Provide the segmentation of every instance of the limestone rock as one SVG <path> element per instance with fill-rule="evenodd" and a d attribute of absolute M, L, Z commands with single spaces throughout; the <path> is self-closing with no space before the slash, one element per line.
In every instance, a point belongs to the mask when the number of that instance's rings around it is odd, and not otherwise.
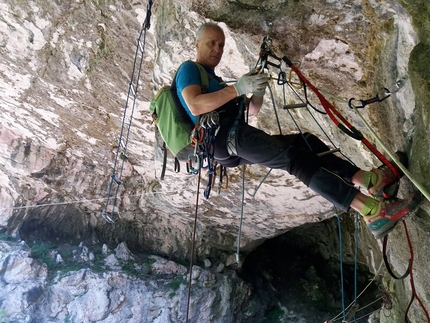
<path fill-rule="evenodd" d="M 206 259 L 205 258 L 204 263 L 205 268 L 210 268 L 212 266 L 212 262 L 208 259 Z"/>
<path fill-rule="evenodd" d="M 117 259 L 124 260 L 124 261 L 133 260 L 133 256 L 129 249 L 128 248 L 126 243 L 124 242 L 122 242 L 116 247 L 115 252 L 115 256 Z"/>
<path fill-rule="evenodd" d="M 173 274 L 178 275 L 182 275 L 186 273 L 187 272 L 187 268 L 186 267 L 169 260 L 165 259 L 161 257 L 154 256 L 150 256 L 151 260 L 152 259 L 156 261 L 150 265 L 152 274 L 165 275 L 169 275 Z"/>
<path fill-rule="evenodd" d="M 217 266 L 216 270 L 218 273 L 222 273 L 224 271 L 225 267 L 226 266 L 222 263 L 221 263 Z"/>
<path fill-rule="evenodd" d="M 163 323 L 183 321 L 186 310 L 184 300 L 187 296 L 187 287 L 183 274 L 187 269 L 156 257 L 154 272 L 145 276 L 142 280 L 120 272 L 108 271 L 97 273 L 89 269 L 60 273 L 52 281 L 47 278 L 47 267 L 29 257 L 29 251 L 16 246 L 11 246 L 0 241 L 0 263 L 2 279 L 1 283 L 0 301 L 3 305 L 3 322 L 27 322 L 31 321 L 44 322 L 89 322 L 93 321 L 116 322 L 152 322 L 161 319 Z M 233 274 L 220 281 L 216 280 L 212 274 L 204 269 L 200 269 L 204 279 L 202 283 L 194 286 L 191 301 L 190 315 L 197 322 L 232 322 L 236 312 L 242 305 L 246 298 L 235 294 L 241 291 L 242 295 L 247 295 L 249 289 L 238 277 Z M 177 284 L 166 280 L 166 274 L 176 277 Z M 216 306 L 208 305 L 217 298 Z M 107 258 L 115 257 L 112 253 Z"/>

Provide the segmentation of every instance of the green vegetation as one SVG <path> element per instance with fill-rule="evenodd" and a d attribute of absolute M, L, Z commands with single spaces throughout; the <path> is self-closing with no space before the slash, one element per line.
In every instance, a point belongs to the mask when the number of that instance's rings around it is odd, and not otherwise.
<path fill-rule="evenodd" d="M 59 251 L 57 245 L 47 242 L 48 243 L 41 242 L 39 243 L 35 243 L 30 246 L 31 250 L 31 257 L 36 259 L 47 265 L 48 268 L 51 273 L 55 271 L 60 271 L 62 275 L 64 275 L 72 271 L 77 271 L 85 268 L 89 268 L 95 272 L 102 272 L 106 269 L 104 265 L 104 259 L 101 254 L 101 251 L 95 253 L 95 257 L 94 261 L 88 262 L 84 262 L 74 259 L 74 255 L 71 247 L 67 249 Z M 60 263 L 56 262 L 51 253 L 53 251 L 58 251 L 64 261 Z"/>
<path fill-rule="evenodd" d="M 176 292 L 180 287 L 182 285 L 187 283 L 183 276 L 181 275 L 179 275 L 177 276 L 171 280 L 169 282 L 167 285 L 168 288 L 172 290 L 169 294 L 170 299 L 171 298 L 174 297 L 174 296 Z"/>
<path fill-rule="evenodd" d="M 278 306 L 275 306 L 271 308 L 264 322 L 265 323 L 273 323 L 280 322 L 281 317 L 284 315 L 284 310 Z"/>
<path fill-rule="evenodd" d="M 50 252 L 50 250 L 54 248 L 53 247 L 50 243 L 46 244 L 43 243 L 39 244 L 35 244 L 31 246 L 31 256 L 36 259 L 44 263 L 48 266 L 48 268 L 53 270 L 57 269 L 58 265 L 55 260 L 51 257 Z"/>
<path fill-rule="evenodd" d="M 15 240 L 14 238 L 7 234 L 3 233 L 1 234 L 0 235 L 0 240 L 3 241 L 11 241 Z"/>
<path fill-rule="evenodd" d="M 32 257 L 47 265 L 49 271 L 52 273 L 59 271 L 61 276 L 63 276 L 72 271 L 77 271 L 86 268 L 90 269 L 94 272 L 99 273 L 103 272 L 107 270 L 105 263 L 106 256 L 102 254 L 101 248 L 94 248 L 94 251 L 90 251 L 94 254 L 94 259 L 91 261 L 84 261 L 79 258 L 81 257 L 76 257 L 76 248 L 69 246 L 58 246 L 49 242 L 39 242 L 31 245 L 31 257 Z M 149 257 L 140 255 L 137 260 L 118 261 L 122 270 L 127 274 L 138 279 L 144 279 L 151 271 L 150 266 L 156 261 Z M 63 262 L 57 263 L 54 257 L 57 253 L 61 255 Z M 172 288 L 180 288 L 176 286 L 177 282 L 173 282 Z M 0 236 L 0 238 L 8 239 L 6 237 Z"/>
<path fill-rule="evenodd" d="M 140 279 L 144 279 L 146 275 L 150 274 L 150 267 L 155 261 L 155 260 L 149 257 L 142 257 L 141 259 L 135 260 L 120 261 L 120 265 L 123 271 L 129 275 L 136 278 Z"/>
<path fill-rule="evenodd" d="M 430 32 L 430 8 L 428 0 L 416 0 L 412 1 L 400 0 L 401 3 L 411 16 L 413 19 L 413 23 L 414 27 L 417 31 L 422 41 L 429 41 L 428 36 Z"/>
<path fill-rule="evenodd" d="M 144 274 L 137 264 L 136 264 L 134 260 L 128 260 L 126 261 L 120 261 L 120 265 L 124 272 L 131 276 L 135 277 L 136 278 L 142 279 L 144 278 Z"/>
<path fill-rule="evenodd" d="M 107 1 L 105 0 L 92 0 L 92 2 L 96 7 L 101 8 L 106 6 L 107 5 Z"/>
<path fill-rule="evenodd" d="M 3 323 L 4 321 L 5 316 L 6 318 L 6 311 L 2 309 L 0 309 L 0 323 Z"/>

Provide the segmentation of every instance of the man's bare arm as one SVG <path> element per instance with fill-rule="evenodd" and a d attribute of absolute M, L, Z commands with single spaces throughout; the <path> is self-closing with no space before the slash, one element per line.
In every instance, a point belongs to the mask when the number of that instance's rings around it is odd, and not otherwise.
<path fill-rule="evenodd" d="M 229 86 L 222 89 L 218 91 L 209 93 L 202 94 L 200 85 L 191 85 L 186 87 L 182 91 L 182 95 L 191 113 L 195 116 L 210 112 L 215 110 L 236 97 L 237 97 L 237 93 L 234 86 Z"/>

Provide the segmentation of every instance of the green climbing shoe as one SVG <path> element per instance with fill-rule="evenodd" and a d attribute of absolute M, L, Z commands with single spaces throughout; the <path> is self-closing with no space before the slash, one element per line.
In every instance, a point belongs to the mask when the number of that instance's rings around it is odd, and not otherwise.
<path fill-rule="evenodd" d="M 385 199 L 381 201 L 369 201 L 369 205 L 370 211 L 368 215 L 363 215 L 369 229 L 375 237 L 377 239 L 381 239 L 394 229 L 394 228 L 400 220 L 404 220 L 406 216 L 412 216 L 417 210 L 422 196 L 418 193 L 412 195 L 407 199 L 403 200 L 395 198 Z"/>
<path fill-rule="evenodd" d="M 386 165 L 382 165 L 382 166 L 365 173 L 364 188 L 368 190 L 369 195 L 376 199 L 380 200 L 389 198 L 394 197 L 397 193 L 399 186 L 399 179 L 393 171 Z"/>
<path fill-rule="evenodd" d="M 397 172 L 397 176 L 391 168 L 386 165 L 382 165 L 379 167 L 368 172 L 365 172 L 364 179 L 363 187 L 368 190 L 368 194 L 374 198 L 379 200 L 391 198 L 396 196 L 399 186 L 399 179 L 404 175 L 400 168 L 394 163 L 391 165 L 396 168 Z M 400 151 L 396 151 L 395 155 L 397 160 L 405 167 L 409 166 L 408 165 L 408 158 L 405 153 Z"/>

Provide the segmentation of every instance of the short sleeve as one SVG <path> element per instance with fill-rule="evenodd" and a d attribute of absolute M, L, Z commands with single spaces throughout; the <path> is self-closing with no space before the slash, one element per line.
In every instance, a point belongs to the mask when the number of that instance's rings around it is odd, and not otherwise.
<path fill-rule="evenodd" d="M 197 117 L 192 114 L 189 109 L 182 95 L 183 89 L 191 85 L 200 85 L 201 79 L 200 72 L 197 66 L 191 61 L 187 61 L 182 64 L 178 70 L 176 76 L 176 82 L 177 94 L 182 105 L 195 125 L 197 121 Z"/>

